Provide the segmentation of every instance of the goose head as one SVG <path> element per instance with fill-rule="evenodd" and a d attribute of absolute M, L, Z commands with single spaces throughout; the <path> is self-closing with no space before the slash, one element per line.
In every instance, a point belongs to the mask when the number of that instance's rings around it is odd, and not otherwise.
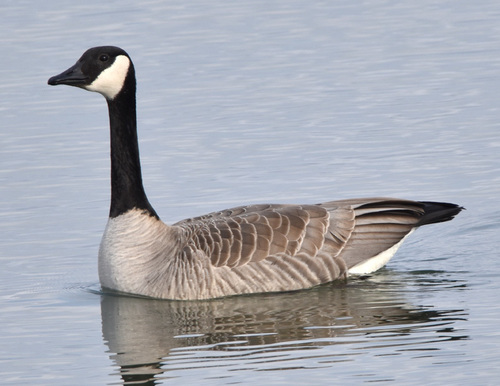
<path fill-rule="evenodd" d="M 52 77 L 48 81 L 48 85 L 56 85 L 63 84 L 73 86 L 100 93 L 109 101 L 114 100 L 120 92 L 124 89 L 127 79 L 131 79 L 135 85 L 135 77 L 133 65 L 128 54 L 122 48 L 111 46 L 101 46 L 88 49 L 74 65 L 60 74 Z"/>

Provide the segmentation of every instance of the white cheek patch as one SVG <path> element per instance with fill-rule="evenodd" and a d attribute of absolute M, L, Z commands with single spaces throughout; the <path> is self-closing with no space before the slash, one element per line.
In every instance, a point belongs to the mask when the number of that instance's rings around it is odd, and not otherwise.
<path fill-rule="evenodd" d="M 118 55 L 115 59 L 114 63 L 100 74 L 91 84 L 85 87 L 86 90 L 97 92 L 103 95 L 107 100 L 113 100 L 123 87 L 130 65 L 130 61 L 128 57 L 123 55 Z"/>

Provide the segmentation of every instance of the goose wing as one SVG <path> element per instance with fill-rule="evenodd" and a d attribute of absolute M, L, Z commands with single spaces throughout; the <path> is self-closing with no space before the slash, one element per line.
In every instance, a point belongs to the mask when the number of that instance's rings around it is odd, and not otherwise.
<path fill-rule="evenodd" d="M 312 257 L 327 243 L 332 255 L 336 255 L 343 247 L 353 228 L 353 211 L 339 211 L 335 220 L 336 225 L 333 231 L 330 225 L 332 213 L 324 207 L 317 205 L 254 205 L 234 208 L 179 222 L 175 225 L 180 226 L 189 232 L 189 241 L 184 251 L 188 256 L 202 250 L 210 259 L 212 264 L 218 267 L 222 266 L 235 267 L 262 260 L 268 257 L 283 254 L 290 256 L 302 254 Z"/>
<path fill-rule="evenodd" d="M 184 251 L 187 256 L 192 256 L 198 251 L 202 251 L 208 256 L 214 266 L 236 267 L 265 259 L 271 256 L 298 256 L 309 259 L 314 258 L 320 250 L 322 256 L 328 255 L 339 264 L 349 269 L 395 246 L 416 227 L 427 224 L 451 220 L 462 208 L 454 204 L 416 201 L 387 198 L 368 198 L 333 201 L 315 205 L 263 205 L 243 206 L 175 223 L 188 231 L 188 242 Z"/>

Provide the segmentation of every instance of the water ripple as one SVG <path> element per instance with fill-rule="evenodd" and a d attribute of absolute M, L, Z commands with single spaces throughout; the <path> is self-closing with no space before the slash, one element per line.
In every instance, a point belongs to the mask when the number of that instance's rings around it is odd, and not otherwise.
<path fill-rule="evenodd" d="M 330 285 L 296 293 L 255 295 L 200 302 L 170 302 L 109 295 L 102 296 L 103 335 L 110 349 L 112 359 L 117 365 L 125 383 L 144 379 L 148 380 L 196 376 L 198 380 L 215 378 L 235 382 L 246 373 L 296 369 L 331 368 L 334 372 L 341 363 L 362 361 L 364 356 L 393 356 L 434 359 L 442 353 L 443 345 L 468 339 L 467 334 L 457 329 L 456 324 L 467 319 L 467 312 L 461 309 L 437 309 L 408 304 L 399 290 L 403 287 L 395 283 L 392 290 L 376 291 L 371 284 L 361 281 L 345 287 Z M 445 356 L 439 360 L 455 362 L 457 358 Z"/>

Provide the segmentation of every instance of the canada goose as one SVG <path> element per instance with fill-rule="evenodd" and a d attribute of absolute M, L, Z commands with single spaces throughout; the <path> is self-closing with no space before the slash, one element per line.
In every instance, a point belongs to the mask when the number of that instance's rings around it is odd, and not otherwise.
<path fill-rule="evenodd" d="M 104 46 L 89 49 L 71 68 L 49 79 L 48 84 L 53 85 L 65 84 L 100 93 L 106 98 L 109 112 L 111 151 L 111 199 L 109 219 L 99 249 L 99 278 L 103 288 L 126 293 L 164 299 L 204 299 L 251 293 L 288 291 L 308 288 L 354 274 L 365 274 L 375 271 L 387 263 L 407 236 L 418 226 L 450 220 L 463 209 L 455 204 L 413 201 L 390 198 L 371 198 L 334 201 L 313 205 L 254 205 L 237 207 L 182 221 L 170 226 L 162 222 L 146 197 L 142 182 L 136 126 L 136 83 L 134 66 L 128 54 L 118 47 Z"/>

